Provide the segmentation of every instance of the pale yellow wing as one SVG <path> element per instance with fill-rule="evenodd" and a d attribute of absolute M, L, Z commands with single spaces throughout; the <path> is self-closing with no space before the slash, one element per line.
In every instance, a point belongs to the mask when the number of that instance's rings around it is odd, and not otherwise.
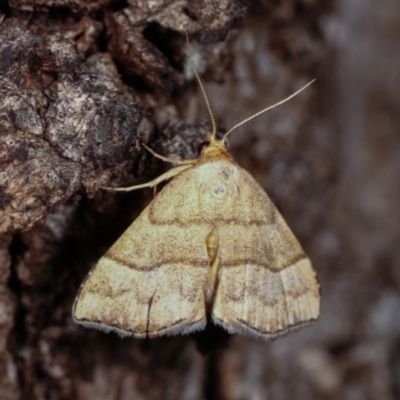
<path fill-rule="evenodd" d="M 274 337 L 300 326 L 318 317 L 320 299 L 318 282 L 309 260 L 291 231 L 264 191 L 248 173 L 238 167 L 237 182 L 237 190 L 232 190 L 230 198 L 222 207 L 220 214 L 224 216 L 230 214 L 225 208 L 234 209 L 235 214 L 234 221 L 222 217 L 218 222 L 219 247 L 218 252 L 219 268 L 218 281 L 212 313 L 213 320 L 231 332 L 266 338 Z"/>
<path fill-rule="evenodd" d="M 91 271 L 83 284 L 73 307 L 73 320 L 86 326 L 138 337 L 153 337 L 167 334 L 186 333 L 203 328 L 206 322 L 206 304 L 212 306 L 213 320 L 230 331 L 264 337 L 273 336 L 317 317 L 319 305 L 318 285 L 313 271 L 300 246 L 262 189 L 251 176 L 232 162 L 220 158 L 212 162 L 203 162 L 181 173 L 167 185 Z"/>
<path fill-rule="evenodd" d="M 209 265 L 205 240 L 207 233 L 211 230 L 212 218 L 208 217 L 206 209 L 210 198 L 199 193 L 199 175 L 196 168 L 191 168 L 174 178 L 156 197 L 91 271 L 83 283 L 73 306 L 73 317 L 76 322 L 85 326 L 140 338 L 191 332 L 203 328 L 206 323 L 205 297 L 210 295 L 209 278 Z"/>

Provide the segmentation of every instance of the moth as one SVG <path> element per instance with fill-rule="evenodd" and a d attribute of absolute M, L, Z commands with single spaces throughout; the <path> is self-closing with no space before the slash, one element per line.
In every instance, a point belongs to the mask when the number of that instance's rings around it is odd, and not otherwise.
<path fill-rule="evenodd" d="M 222 139 L 217 138 L 216 123 L 198 73 L 192 65 L 205 100 L 212 124 L 212 132 L 208 134 L 206 146 L 197 160 L 172 160 L 157 154 L 145 146 L 154 156 L 177 165 L 151 182 L 127 188 L 112 188 L 118 191 L 127 191 L 156 186 L 166 180 L 172 179 L 91 270 L 80 288 L 73 306 L 73 321 L 86 327 L 115 332 L 122 336 L 141 338 L 190 333 L 204 328 L 209 314 L 214 323 L 231 332 L 265 339 L 274 338 L 318 318 L 320 302 L 319 285 L 310 261 L 292 232 L 265 192 L 249 173 L 235 163 L 226 146 L 226 141 L 231 132 L 251 119 L 291 99 L 312 82 L 284 100 L 264 109 L 239 123 L 225 133 Z"/>

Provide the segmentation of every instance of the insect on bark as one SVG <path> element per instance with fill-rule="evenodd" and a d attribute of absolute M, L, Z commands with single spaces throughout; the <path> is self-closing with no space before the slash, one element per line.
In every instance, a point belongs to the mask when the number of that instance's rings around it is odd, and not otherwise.
<path fill-rule="evenodd" d="M 294 97 L 312 83 L 308 84 L 287 98 L 250 116 L 234 126 L 218 140 L 216 123 L 202 83 L 192 60 L 194 72 L 205 100 L 212 124 L 212 130 L 207 136 L 208 143 L 197 160 L 172 160 L 157 154 L 146 146 L 154 156 L 178 165 L 149 183 L 126 188 L 106 188 L 117 191 L 126 191 L 155 186 L 166 180 L 172 179 L 99 261 L 82 284 L 73 306 L 73 320 L 86 327 L 115 332 L 121 335 L 141 338 L 165 335 L 184 334 L 203 329 L 206 324 L 206 313 L 210 312 L 213 322 L 230 332 L 266 339 L 276 337 L 318 318 L 320 303 L 319 286 L 310 261 L 292 232 L 265 192 L 249 173 L 235 163 L 225 144 L 232 131 L 254 118 Z"/>

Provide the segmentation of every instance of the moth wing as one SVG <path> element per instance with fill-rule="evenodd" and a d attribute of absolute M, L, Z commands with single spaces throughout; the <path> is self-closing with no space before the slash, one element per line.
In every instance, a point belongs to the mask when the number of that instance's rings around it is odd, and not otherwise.
<path fill-rule="evenodd" d="M 238 190 L 224 206 L 235 210 L 235 221 L 222 219 L 219 223 L 219 270 L 218 281 L 212 313 L 213 321 L 231 332 L 269 339 L 301 326 L 318 317 L 320 297 L 317 278 L 309 260 L 295 237 L 261 186 L 245 171 L 240 168 L 237 180 Z M 229 215 L 229 211 L 222 211 L 222 215 Z"/>
<path fill-rule="evenodd" d="M 114 331 L 123 336 L 132 336 L 140 338 L 191 332 L 202 328 L 206 325 L 205 308 L 205 293 L 208 283 L 208 259 L 204 238 L 211 228 L 206 221 L 201 224 L 194 223 L 208 199 L 206 197 L 200 205 L 195 169 L 190 168 L 176 177 L 164 188 L 110 249 L 90 272 L 83 283 L 73 306 L 73 318 L 78 324 L 107 331 Z M 200 207 L 194 207 L 197 201 Z"/>

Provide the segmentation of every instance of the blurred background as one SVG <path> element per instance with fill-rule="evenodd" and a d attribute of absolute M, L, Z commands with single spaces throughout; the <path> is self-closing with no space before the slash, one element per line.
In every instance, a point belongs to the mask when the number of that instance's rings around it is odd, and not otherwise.
<path fill-rule="evenodd" d="M 3 99 L 11 96 L 5 78 L 29 91 L 37 103 L 26 101 L 44 127 L 35 134 L 14 117 L 13 130 L 4 121 L 11 115 L 3 101 L 2 145 L 14 164 L 0 176 L 0 185 L 10 185 L 0 198 L 5 229 L 1 238 L 0 357 L 0 399 L 81 399 L 112 400 L 145 399 L 276 400 L 313 399 L 378 400 L 400 399 L 400 4 L 399 0 L 330 0 L 198 1 L 85 1 L 2 1 L 1 64 Z M 142 151 L 137 136 L 166 156 L 193 158 L 209 125 L 204 104 L 188 66 L 184 31 L 189 33 L 192 51 L 220 126 L 226 128 L 257 110 L 285 98 L 315 77 L 316 82 L 289 102 L 246 124 L 231 135 L 229 145 L 235 160 L 263 186 L 309 255 L 322 286 L 321 318 L 305 328 L 270 343 L 228 334 L 210 325 L 202 334 L 145 340 L 123 338 L 75 326 L 70 315 L 73 299 L 87 272 L 152 198 L 152 190 L 115 195 L 96 190 L 104 183 L 125 186 L 153 178 L 167 168 Z M 69 147 L 62 141 L 82 128 L 87 118 L 84 102 L 79 126 L 65 122 L 73 105 L 59 106 L 69 96 L 54 87 L 62 82 L 77 85 L 87 74 L 111 76 L 107 87 L 95 93 L 110 91 L 121 97 L 92 102 L 94 111 L 102 104 L 128 102 L 132 117 L 124 117 L 126 112 L 106 114 L 105 120 L 127 118 L 126 134 L 119 136 L 98 131 L 92 139 L 92 122 L 83 137 Z M 57 177 L 63 174 L 34 151 L 45 141 L 64 159 L 78 164 L 64 166 L 79 171 L 78 177 L 64 176 L 62 189 L 56 192 L 57 178 L 45 181 L 51 172 L 41 173 L 46 189 L 36 182 L 29 192 L 37 191 L 41 206 L 19 207 L 27 195 L 21 195 L 29 180 L 8 179 L 16 171 L 25 171 L 27 159 L 10 150 L 18 133 L 39 165 L 47 164 Z M 10 56 L 10 31 L 19 26 L 18 43 L 29 36 L 35 56 Z M 25 79 L 17 79 L 9 74 L 16 62 L 27 64 Z M 89 152 L 93 143 L 108 144 L 103 153 Z M 57 137 L 63 128 L 50 129 L 55 119 L 67 130 Z M 54 35 L 60 40 L 62 52 L 55 51 Z M 114 123 L 109 129 L 126 132 Z M 46 99 L 39 103 L 39 91 Z M 76 102 L 77 93 L 69 101 Z"/>

